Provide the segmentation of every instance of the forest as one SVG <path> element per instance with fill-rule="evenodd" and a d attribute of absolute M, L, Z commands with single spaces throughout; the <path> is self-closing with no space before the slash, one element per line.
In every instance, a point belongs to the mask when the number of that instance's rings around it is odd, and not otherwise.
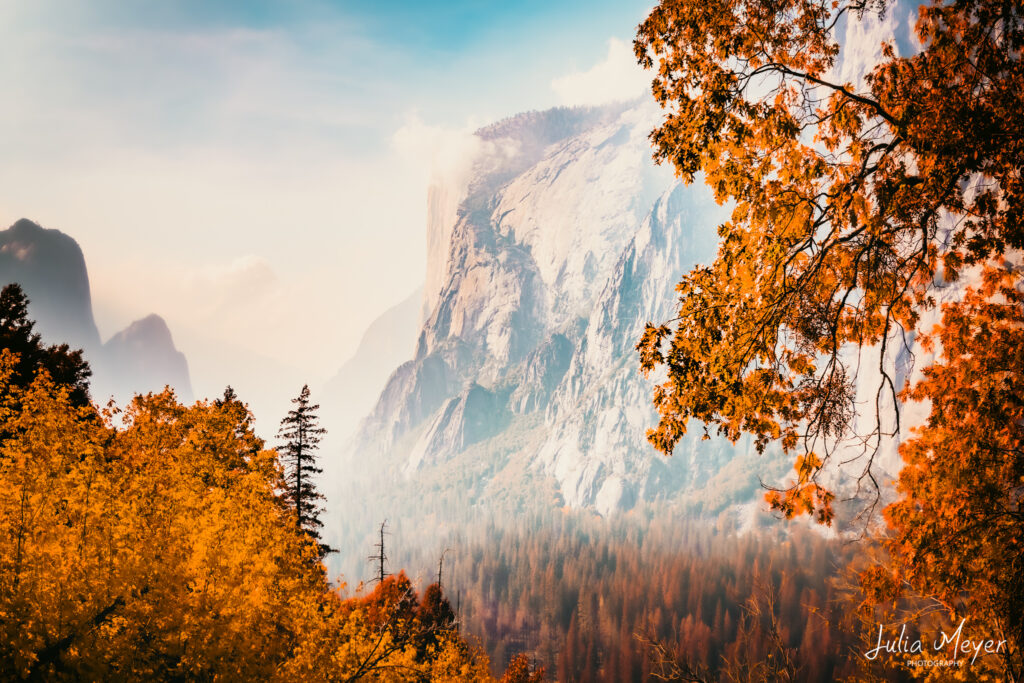
<path fill-rule="evenodd" d="M 681 667 L 687 666 L 703 680 L 771 680 L 780 673 L 763 668 L 769 658 L 789 658 L 788 681 L 834 681 L 857 672 L 861 630 L 844 608 L 853 589 L 847 568 L 854 548 L 805 531 L 787 538 L 754 530 L 741 536 L 706 522 L 652 519 L 644 513 L 606 525 L 602 519 L 567 512 L 560 517 L 520 521 L 513 526 L 491 523 L 453 544 L 450 584 L 457 587 L 463 629 L 478 636 L 496 664 L 520 652 L 543 664 L 554 681 L 628 681 L 678 680 Z"/>

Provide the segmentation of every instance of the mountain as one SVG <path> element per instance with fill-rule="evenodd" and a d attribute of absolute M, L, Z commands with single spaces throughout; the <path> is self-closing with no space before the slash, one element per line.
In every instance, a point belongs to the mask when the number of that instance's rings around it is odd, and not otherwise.
<path fill-rule="evenodd" d="M 95 351 L 100 345 L 100 337 L 93 315 L 89 281 L 84 256 L 77 242 L 66 234 L 54 229 L 46 229 L 23 217 L 6 230 L 0 231 L 0 285 L 18 282 L 30 300 L 30 314 L 37 324 L 37 330 L 47 343 L 68 342 L 72 347 Z"/>
<path fill-rule="evenodd" d="M 160 316 L 153 314 L 132 323 L 109 339 L 103 346 L 103 361 L 101 365 L 104 371 L 98 383 L 102 387 L 109 387 L 121 402 L 126 400 L 130 394 L 151 391 L 161 391 L 165 385 L 172 385 L 181 401 L 188 403 L 193 400 L 188 364 L 184 354 L 176 349 L 168 326 Z"/>
<path fill-rule="evenodd" d="M 459 487 L 466 499 L 497 505 L 499 499 L 517 507 L 534 495 L 538 505 L 589 509 L 605 515 L 632 508 L 637 502 L 684 498 L 710 513 L 761 497 L 745 441 L 736 446 L 698 431 L 688 436 L 671 459 L 662 458 L 646 443 L 645 431 L 657 421 L 651 405 L 652 383 L 640 376 L 634 346 L 646 322 L 673 318 L 674 285 L 691 266 L 714 258 L 718 226 L 727 216 L 703 185 L 683 186 L 652 162 L 648 134 L 658 120 L 658 107 L 645 101 L 582 109 L 557 109 L 520 115 L 477 131 L 477 153 L 467 176 L 438 180 L 430 190 L 426 286 L 421 307 L 425 314 L 413 356 L 395 370 L 349 448 L 350 457 L 371 483 L 408 492 L 418 487 Z"/>
<path fill-rule="evenodd" d="M 646 321 L 665 322 L 675 317 L 675 286 L 684 272 L 715 257 L 718 225 L 727 219 L 729 208 L 718 206 L 701 180 L 682 187 L 667 169 L 652 165 L 649 133 L 661 121 L 661 112 L 649 97 L 639 101 L 594 108 L 560 109 L 518 115 L 479 130 L 469 171 L 437 180 L 428 195 L 427 264 L 422 324 L 414 356 L 397 367 L 347 452 L 368 485 L 425 503 L 421 492 L 477 510 L 531 504 L 589 509 L 606 516 L 644 502 L 675 501 L 694 514 L 741 513 L 740 523 L 750 524 L 764 508 L 761 480 L 782 485 L 789 479 L 792 463 L 772 445 L 762 458 L 745 438 L 734 445 L 693 424 L 671 458 L 660 457 L 646 441 L 645 431 L 658 423 L 650 402 L 654 380 L 641 378 L 634 346 Z M 901 0 L 880 13 L 839 27 L 847 49 L 833 70 L 835 79 L 859 83 L 881 56 L 883 41 L 908 54 L 917 48 L 906 40 L 917 5 Z M 857 405 L 870 406 L 880 366 L 899 383 L 915 375 L 914 358 L 928 358 L 909 338 L 903 352 L 859 366 Z M 861 497 L 862 459 L 843 469 L 837 456 L 832 478 L 837 490 Z M 881 440 L 875 463 L 886 481 L 899 470 L 898 435 Z M 951 287 L 940 299 L 959 296 Z M 866 409 L 857 424 L 873 419 Z M 909 416 L 919 409 L 897 407 Z"/>
<path fill-rule="evenodd" d="M 374 320 L 364 333 L 355 352 L 323 387 L 318 401 L 322 407 L 321 415 L 331 439 L 341 439 L 350 435 L 362 417 L 370 411 L 394 368 L 408 358 L 414 350 L 420 323 L 420 308 L 424 290 L 418 289 L 404 300 L 387 310 Z"/>
<path fill-rule="evenodd" d="M 112 395 L 124 403 L 133 393 L 160 390 L 169 383 L 183 400 L 192 400 L 192 389 L 185 357 L 174 346 L 169 329 L 160 316 L 152 315 L 131 324 L 102 345 L 93 314 L 89 280 L 83 252 L 75 240 L 59 230 L 44 228 L 24 217 L 0 233 L 0 284 L 19 282 L 29 299 L 29 312 L 44 340 L 49 343 L 67 342 L 74 348 L 81 348 L 93 371 L 92 384 L 93 398 L 101 402 Z"/>

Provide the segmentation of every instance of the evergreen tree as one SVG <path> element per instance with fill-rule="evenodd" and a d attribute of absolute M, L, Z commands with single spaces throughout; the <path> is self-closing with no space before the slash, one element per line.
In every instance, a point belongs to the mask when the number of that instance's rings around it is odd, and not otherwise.
<path fill-rule="evenodd" d="M 313 477 L 323 472 L 317 465 L 315 452 L 326 429 L 319 426 L 317 414 L 320 405 L 310 405 L 308 385 L 304 385 L 299 396 L 291 401 L 295 406 L 282 421 L 278 436 L 285 443 L 277 449 L 284 465 L 287 485 L 285 498 L 295 511 L 297 526 L 318 543 L 322 557 L 333 550 L 321 541 L 320 529 L 323 525 L 320 518 L 324 496 L 317 491 Z"/>
<path fill-rule="evenodd" d="M 71 350 L 67 344 L 45 345 L 38 333 L 34 331 L 35 322 L 28 318 L 28 307 L 29 301 L 20 285 L 11 282 L 0 290 L 0 347 L 18 355 L 18 360 L 13 372 L 12 383 L 20 387 L 27 387 L 40 369 L 45 369 L 55 383 L 69 387 L 71 404 L 82 407 L 90 404 L 89 381 L 91 371 L 80 350 Z"/>

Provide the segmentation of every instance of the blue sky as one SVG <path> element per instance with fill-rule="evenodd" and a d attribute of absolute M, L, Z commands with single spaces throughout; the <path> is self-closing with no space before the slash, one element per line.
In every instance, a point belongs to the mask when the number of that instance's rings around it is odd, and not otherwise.
<path fill-rule="evenodd" d="M 460 121 L 471 113 L 485 119 L 558 103 L 547 86 L 557 75 L 591 66 L 605 56 L 609 37 L 628 41 L 647 4 L 634 2 L 530 1 L 514 2 L 323 2 L 315 1 L 227 3 L 195 0 L 148 2 L 14 0 L 7 9 L 5 39 L 17 34 L 44 42 L 52 70 L 40 77 L 72 77 L 67 97 L 106 96 L 108 102 L 128 102 L 126 115 L 148 104 L 160 105 L 154 115 L 164 135 L 145 130 L 151 142 L 182 142 L 177 133 L 225 135 L 206 118 L 203 106 L 239 72 L 232 59 L 276 60 L 282 71 L 292 70 L 295 88 L 322 89 L 348 108 L 351 120 L 331 131 L 358 152 L 367 151 L 413 107 L 434 122 Z M 220 54 L 201 44 L 190 56 L 188 41 L 224 40 Z M 31 77 L 34 54 L 13 66 Z M 260 125 L 254 115 L 247 123 Z"/>
<path fill-rule="evenodd" d="M 0 3 L 0 90 L 0 223 L 7 225 L 24 216 L 73 235 L 86 251 L 99 326 L 105 338 L 150 311 L 164 315 L 191 362 L 199 393 L 221 381 L 214 371 L 227 348 L 238 358 L 256 358 L 311 381 L 330 375 L 354 348 L 363 330 L 375 316 L 416 288 L 424 274 L 426 185 L 439 157 L 458 153 L 458 141 L 476 127 L 519 111 L 624 98 L 643 92 L 644 76 L 633 66 L 628 41 L 650 5 L 630 0 L 540 2 L 328 2 L 309 0 L 278 2 L 7 0 Z M 268 322 L 267 317 L 293 315 L 311 321 L 302 335 Z"/>

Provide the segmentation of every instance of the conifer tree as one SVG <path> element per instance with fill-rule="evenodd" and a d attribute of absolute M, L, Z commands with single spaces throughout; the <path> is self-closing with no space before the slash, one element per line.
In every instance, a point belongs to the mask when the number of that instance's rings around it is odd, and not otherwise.
<path fill-rule="evenodd" d="M 315 453 L 326 430 L 319 426 L 317 413 L 319 405 L 310 405 L 308 385 L 304 385 L 299 396 L 291 401 L 295 406 L 282 421 L 278 435 L 284 444 L 277 449 L 284 467 L 287 485 L 285 499 L 295 511 L 297 526 L 317 543 L 322 557 L 333 550 L 321 541 L 320 529 L 323 525 L 320 518 L 324 496 L 317 491 L 313 477 L 322 473 L 322 469 L 317 466 Z"/>
<path fill-rule="evenodd" d="M 18 362 L 14 369 L 13 380 L 16 385 L 24 387 L 31 383 L 38 370 L 45 369 L 55 383 L 69 387 L 72 404 L 80 407 L 89 405 L 90 399 L 88 380 L 92 370 L 83 358 L 81 350 L 72 350 L 67 344 L 45 345 L 40 335 L 34 328 L 35 324 L 28 316 L 29 301 L 19 283 L 11 283 L 0 289 L 0 347 L 17 354 Z"/>

